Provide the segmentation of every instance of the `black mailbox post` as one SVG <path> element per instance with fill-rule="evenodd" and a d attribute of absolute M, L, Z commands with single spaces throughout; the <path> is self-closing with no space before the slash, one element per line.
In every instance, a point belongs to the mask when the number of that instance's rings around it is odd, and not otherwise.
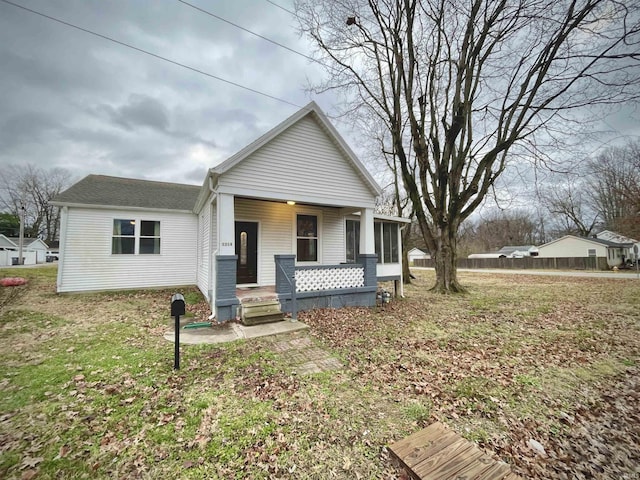
<path fill-rule="evenodd" d="M 180 321 L 179 323 L 180 316 L 185 314 L 186 312 L 184 296 L 181 294 L 177 293 L 172 295 L 171 302 L 171 315 L 175 317 L 175 329 L 174 362 L 174 369 L 177 370 L 180 368 L 179 351 L 179 341 Z"/>

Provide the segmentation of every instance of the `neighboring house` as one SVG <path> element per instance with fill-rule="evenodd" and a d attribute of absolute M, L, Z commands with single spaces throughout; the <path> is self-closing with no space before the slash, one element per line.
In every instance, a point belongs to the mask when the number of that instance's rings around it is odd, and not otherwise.
<path fill-rule="evenodd" d="M 0 234 L 0 266 L 8 266 L 19 265 L 19 237 L 7 237 L 4 235 Z M 43 244 L 46 248 L 46 244 L 39 239 L 23 238 L 23 249 L 22 253 L 23 261 L 23 265 L 33 265 L 38 263 L 40 244 Z"/>
<path fill-rule="evenodd" d="M 373 215 L 375 200 L 381 189 L 314 102 L 307 106 L 221 164 L 209 170 L 201 187 L 186 185 L 90 175 L 56 197 L 52 204 L 62 206 L 58 292 L 174 286 L 196 284 L 207 299 L 218 321 L 235 318 L 240 303 L 237 288 L 271 287 L 285 312 L 291 310 L 295 299 L 300 310 L 316 307 L 352 305 L 375 306 L 378 281 L 394 280 L 402 285 L 401 228 L 408 220 Z"/>
<path fill-rule="evenodd" d="M 599 239 L 604 240 L 621 244 L 630 245 L 626 252 L 622 253 L 625 255 L 625 259 L 635 259 L 634 247 L 637 247 L 636 251 L 640 252 L 640 242 L 636 240 L 608 230 L 605 230 L 595 235 Z"/>
<path fill-rule="evenodd" d="M 606 258 L 608 266 L 612 267 L 620 265 L 633 244 L 622 244 L 618 243 L 591 237 L 588 238 L 569 235 L 560 238 L 545 244 L 538 247 L 540 258 L 587 257 Z"/>
<path fill-rule="evenodd" d="M 426 253 L 423 251 L 417 248 L 413 248 L 407 253 L 409 265 L 414 265 L 414 261 L 420 259 L 418 260 L 422 260 L 431 259 L 430 254 Z"/>
<path fill-rule="evenodd" d="M 46 259 L 46 252 L 48 251 L 49 247 L 44 241 L 38 238 L 23 238 L 23 249 L 27 251 L 32 251 L 36 252 L 36 263 L 45 263 Z M 19 243 L 19 237 L 9 237 L 11 241 L 15 244 L 17 249 Z"/>
<path fill-rule="evenodd" d="M 531 256 L 538 256 L 538 248 L 533 245 L 525 245 L 523 246 L 504 246 L 497 252 L 499 255 L 503 255 L 508 258 L 521 258 Z"/>

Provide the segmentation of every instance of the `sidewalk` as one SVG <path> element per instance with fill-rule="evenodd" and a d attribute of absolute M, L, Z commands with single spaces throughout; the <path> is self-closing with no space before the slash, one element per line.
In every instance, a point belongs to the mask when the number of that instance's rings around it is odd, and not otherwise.
<path fill-rule="evenodd" d="M 245 326 L 239 323 L 233 322 L 229 322 L 211 327 L 207 327 L 191 329 L 181 329 L 179 333 L 180 339 L 180 344 L 213 344 L 230 342 L 241 339 L 247 339 L 280 334 L 292 332 L 307 329 L 307 325 L 301 322 L 293 322 L 288 319 L 278 322 L 252 326 Z M 174 342 L 175 338 L 174 329 L 164 333 L 164 338 L 169 341 Z"/>

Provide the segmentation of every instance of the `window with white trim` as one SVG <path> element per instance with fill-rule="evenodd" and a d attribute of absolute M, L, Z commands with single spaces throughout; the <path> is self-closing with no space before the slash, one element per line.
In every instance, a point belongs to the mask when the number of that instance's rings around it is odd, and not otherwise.
<path fill-rule="evenodd" d="M 141 220 L 140 226 L 139 254 L 160 254 L 160 222 L 158 221 Z"/>
<path fill-rule="evenodd" d="M 297 214 L 296 219 L 296 247 L 297 261 L 302 262 L 318 262 L 318 217 L 315 215 L 301 214 Z"/>
<path fill-rule="evenodd" d="M 113 219 L 112 249 L 112 254 L 126 254 L 130 255 L 137 254 L 160 254 L 160 221 L 127 219 Z"/>
<path fill-rule="evenodd" d="M 114 219 L 113 224 L 112 249 L 112 254 L 135 254 L 135 243 L 136 221 L 132 219 Z"/>

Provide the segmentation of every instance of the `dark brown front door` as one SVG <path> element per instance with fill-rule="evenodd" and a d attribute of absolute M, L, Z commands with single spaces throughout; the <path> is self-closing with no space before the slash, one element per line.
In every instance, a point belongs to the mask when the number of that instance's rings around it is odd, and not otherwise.
<path fill-rule="evenodd" d="M 253 284 L 257 283 L 257 251 L 258 223 L 254 222 L 245 222 L 237 221 L 235 224 L 235 252 L 237 256 L 237 284 Z"/>

